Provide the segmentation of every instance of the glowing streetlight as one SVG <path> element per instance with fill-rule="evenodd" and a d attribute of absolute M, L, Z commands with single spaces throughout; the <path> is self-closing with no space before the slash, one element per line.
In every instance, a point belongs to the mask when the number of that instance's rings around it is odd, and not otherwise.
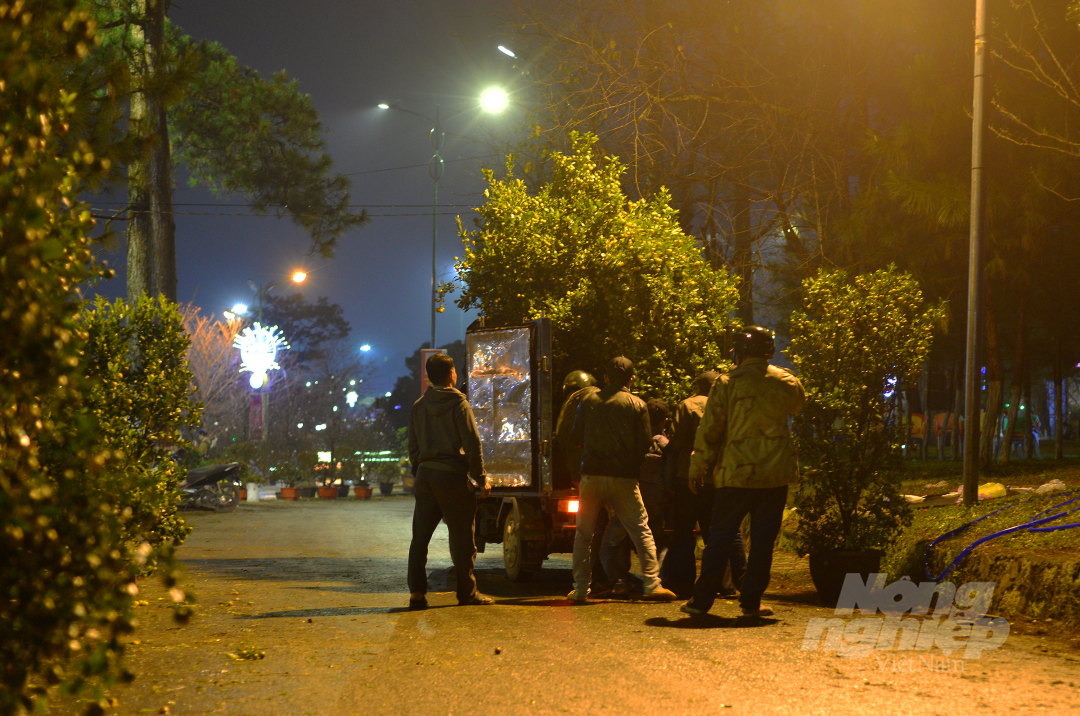
<path fill-rule="evenodd" d="M 487 112 L 494 114 L 498 114 L 504 111 L 509 103 L 509 97 L 505 90 L 499 87 L 489 87 L 483 91 L 480 97 L 480 103 L 482 108 Z"/>
<path fill-rule="evenodd" d="M 363 352 L 367 352 L 371 350 L 371 346 L 368 344 L 364 344 L 360 346 L 359 350 Z"/>
<path fill-rule="evenodd" d="M 358 393 L 355 391 L 349 391 L 346 396 L 346 401 L 350 408 L 354 407 L 358 399 Z"/>
<path fill-rule="evenodd" d="M 440 119 L 440 108 L 437 104 L 433 128 L 429 132 L 429 138 L 435 153 L 429 162 L 429 173 L 434 183 L 433 204 L 432 266 L 431 281 L 431 346 L 436 347 L 437 285 L 437 238 L 438 216 L 438 185 L 444 170 L 444 161 L 439 153 L 445 138 L 441 123 L 470 110 L 465 110 Z M 496 114 L 503 112 L 509 104 L 509 97 L 505 90 L 493 86 L 484 90 L 479 99 L 480 108 L 486 112 Z M 423 114 L 385 103 L 378 104 L 379 109 L 394 109 L 432 121 Z M 505 48 L 499 47 L 505 53 L 509 52 Z"/>
<path fill-rule="evenodd" d="M 511 50 L 504 46 L 500 45 L 496 48 L 504 54 L 512 58 L 516 58 L 516 54 Z"/>
<path fill-rule="evenodd" d="M 307 278 L 307 273 L 300 270 L 296 270 L 293 274 L 291 278 L 296 283 L 301 283 Z"/>

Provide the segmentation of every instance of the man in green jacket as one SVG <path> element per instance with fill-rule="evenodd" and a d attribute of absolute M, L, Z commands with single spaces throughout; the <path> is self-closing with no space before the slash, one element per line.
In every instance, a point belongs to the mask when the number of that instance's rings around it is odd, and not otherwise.
<path fill-rule="evenodd" d="M 434 354 L 428 360 L 425 368 L 432 385 L 411 409 L 408 430 L 409 456 L 415 478 L 415 504 L 408 564 L 408 579 L 410 591 L 410 609 L 426 609 L 427 576 L 426 567 L 429 542 L 441 519 L 447 522 L 451 555 L 457 574 L 457 597 L 460 605 L 491 604 L 494 600 L 478 592 L 474 572 L 476 550 L 474 536 L 476 505 L 475 488 L 479 487 L 486 498 L 490 490 L 485 472 L 480 438 L 472 411 L 464 394 L 455 388 L 457 377 L 453 359 L 444 354 Z"/>
<path fill-rule="evenodd" d="M 761 607 L 761 600 L 769 581 L 774 543 L 779 531 L 787 495 L 787 485 L 798 478 L 797 456 L 788 428 L 788 418 L 801 410 L 806 396 L 800 381 L 789 371 L 768 364 L 776 349 L 772 332 L 753 325 L 734 334 L 733 359 L 737 368 L 718 379 L 711 390 L 695 440 L 689 475 L 690 488 L 696 491 L 698 486 L 712 482 L 717 488 L 710 534 L 702 559 L 701 575 L 695 585 L 693 597 L 681 610 L 691 614 L 705 614 L 715 601 L 744 516 L 750 514 L 750 550 L 739 601 L 744 616 L 769 616 L 773 610 Z"/>

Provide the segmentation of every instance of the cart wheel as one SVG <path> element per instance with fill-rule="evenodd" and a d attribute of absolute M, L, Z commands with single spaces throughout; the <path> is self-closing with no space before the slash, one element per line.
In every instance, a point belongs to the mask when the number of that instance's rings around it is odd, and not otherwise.
<path fill-rule="evenodd" d="M 503 534 L 503 547 L 505 572 L 509 580 L 517 582 L 526 581 L 531 577 L 532 571 L 525 570 L 524 557 L 524 547 L 520 534 L 520 516 L 516 508 L 510 511 L 505 522 Z"/>

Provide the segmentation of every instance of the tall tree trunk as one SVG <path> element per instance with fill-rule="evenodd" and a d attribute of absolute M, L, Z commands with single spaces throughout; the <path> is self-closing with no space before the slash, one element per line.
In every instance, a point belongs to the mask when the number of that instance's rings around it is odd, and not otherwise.
<path fill-rule="evenodd" d="M 1032 402 L 1031 379 L 1031 374 L 1030 365 L 1026 365 L 1025 369 L 1023 391 L 1023 400 L 1022 404 L 1026 409 L 1027 423 L 1023 439 L 1024 458 L 1031 460 L 1034 456 L 1035 438 L 1034 433 L 1036 426 L 1037 415 Z"/>
<path fill-rule="evenodd" d="M 734 246 L 733 259 L 735 271 L 739 278 L 739 296 L 736 312 L 738 319 L 744 327 L 754 324 L 753 298 L 753 277 L 751 215 L 751 205 L 748 192 L 740 181 L 733 185 L 733 242 Z"/>
<path fill-rule="evenodd" d="M 924 417 L 923 422 L 923 433 L 920 451 L 920 458 L 922 462 L 926 462 L 928 458 L 928 442 L 930 433 L 932 426 L 932 416 L 928 406 L 929 362 L 924 362 L 921 372 L 919 384 L 920 409 Z"/>
<path fill-rule="evenodd" d="M 1063 459 L 1064 422 L 1067 414 L 1064 409 L 1063 371 L 1063 358 L 1060 338 L 1054 338 L 1055 351 L 1053 371 L 1054 391 L 1054 404 L 1055 416 L 1054 427 L 1055 451 L 1054 456 L 1057 461 Z"/>
<path fill-rule="evenodd" d="M 994 439 L 997 433 L 996 429 L 1002 406 L 1003 373 L 999 351 L 999 342 L 991 286 L 988 281 L 984 287 L 984 324 L 987 391 L 987 396 L 985 408 L 985 418 L 981 423 L 979 453 L 980 464 L 985 468 L 989 466 L 993 459 Z M 980 419 L 980 416 L 967 416 L 967 419 Z"/>
<path fill-rule="evenodd" d="M 147 120 L 147 108 L 145 98 L 141 92 L 135 92 L 131 99 L 129 126 L 129 134 L 137 138 L 139 145 L 139 155 L 128 165 L 128 203 L 126 281 L 128 300 L 134 300 L 143 295 L 149 295 L 151 291 L 150 238 L 152 232 L 149 205 L 148 177 L 150 160 L 149 141 L 150 132 Z M 133 33 L 141 36 L 141 28 L 136 28 Z"/>
<path fill-rule="evenodd" d="M 161 71 L 165 55 L 165 19 L 169 0 L 139 0 L 137 7 L 139 22 L 132 27 L 133 44 L 137 49 L 130 69 L 140 88 L 132 95 L 129 132 L 139 143 L 139 155 L 128 167 L 128 200 L 130 208 L 127 237 L 127 292 L 130 300 L 144 293 L 176 301 L 175 226 L 172 210 L 171 165 L 165 106 L 161 98 Z"/>
<path fill-rule="evenodd" d="M 152 217 L 151 254 L 153 273 L 152 289 L 155 296 L 162 296 L 175 303 L 177 299 L 177 282 L 175 256 L 175 222 L 173 214 L 171 157 L 165 104 L 162 99 L 160 73 L 165 63 L 165 20 L 170 0 L 146 0 L 146 52 L 150 79 L 154 84 L 154 91 L 148 98 L 149 119 L 153 123 L 154 141 L 149 173 L 150 211 Z"/>
<path fill-rule="evenodd" d="M 1019 303 L 1019 313 L 1015 360 L 1012 381 L 1008 417 L 1006 422 L 1000 450 L 1000 458 L 1004 463 L 1011 459 L 1013 437 L 1016 433 L 1016 425 L 1023 392 L 1024 378 L 1026 366 L 1026 294 L 1022 292 Z"/>
<path fill-rule="evenodd" d="M 959 359 L 953 363 L 953 395 L 952 410 L 950 418 L 951 431 L 951 447 L 953 460 L 961 460 L 963 453 L 963 430 L 961 424 L 962 407 L 964 403 L 963 390 L 963 383 Z"/>

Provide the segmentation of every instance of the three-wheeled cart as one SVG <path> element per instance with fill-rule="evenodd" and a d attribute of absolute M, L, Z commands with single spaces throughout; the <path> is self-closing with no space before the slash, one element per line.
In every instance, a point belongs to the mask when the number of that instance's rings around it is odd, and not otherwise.
<path fill-rule="evenodd" d="M 572 551 L 578 501 L 577 492 L 565 471 L 554 468 L 553 451 L 554 418 L 550 319 L 542 318 L 519 325 L 470 328 L 466 336 L 467 391 L 481 437 L 485 465 L 492 487 L 491 496 L 479 500 L 476 530 L 477 551 L 484 552 L 487 543 L 502 543 L 506 576 L 515 582 L 529 578 L 550 554 Z"/>

